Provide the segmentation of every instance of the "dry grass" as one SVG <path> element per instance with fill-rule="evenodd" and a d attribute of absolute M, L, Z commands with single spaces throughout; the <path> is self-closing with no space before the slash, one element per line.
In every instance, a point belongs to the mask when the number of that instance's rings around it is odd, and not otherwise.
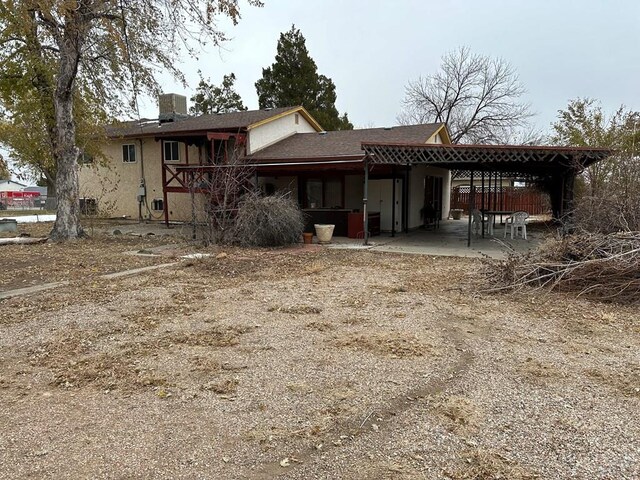
<path fill-rule="evenodd" d="M 195 332 L 170 332 L 158 337 L 143 339 L 114 346 L 103 339 L 122 331 L 118 328 L 100 331 L 75 331 L 71 333 L 59 335 L 53 340 L 41 343 L 29 351 L 30 365 L 48 369 L 53 375 L 52 384 L 64 388 L 79 388 L 89 386 L 100 389 L 113 389 L 129 390 L 152 386 L 169 386 L 175 383 L 168 376 L 169 374 L 141 364 L 142 361 L 154 363 L 152 359 L 172 354 L 173 351 L 182 347 L 198 347 L 219 348 L 230 347 L 238 344 L 241 335 L 253 329 L 249 327 L 224 327 L 214 326 L 206 330 Z M 210 358 L 195 357 L 193 372 L 215 372 L 226 368 Z"/>
<path fill-rule="evenodd" d="M 447 473 L 448 477 L 454 480 L 532 480 L 540 478 L 536 473 L 509 460 L 502 455 L 496 452 L 479 449 L 476 449 L 465 452 L 461 455 L 463 462 L 461 466 Z"/>
<path fill-rule="evenodd" d="M 586 374 L 590 377 L 609 387 L 613 388 L 625 396 L 632 397 L 636 397 L 640 398 L 640 366 L 636 365 L 629 365 L 625 368 L 617 371 L 606 370 L 602 368 L 593 368 L 586 370 Z"/>
<path fill-rule="evenodd" d="M 474 431 L 478 428 L 480 422 L 481 414 L 477 406 L 469 399 L 461 396 L 453 395 L 438 398 L 433 406 L 433 410 L 446 419 L 447 428 L 451 431 L 457 433 L 466 433 Z"/>
<path fill-rule="evenodd" d="M 544 383 L 548 381 L 560 379 L 566 376 L 565 375 L 562 370 L 552 363 L 534 359 L 530 357 L 526 359 L 526 361 L 517 368 L 518 372 L 530 381 L 537 384 Z"/>
<path fill-rule="evenodd" d="M 309 330 L 314 330 L 320 332 L 325 332 L 330 331 L 335 329 L 334 325 L 332 323 L 324 321 L 313 321 L 306 324 L 305 328 Z"/>
<path fill-rule="evenodd" d="M 343 347 L 356 350 L 367 351 L 379 355 L 393 356 L 397 358 L 412 357 L 421 357 L 425 355 L 434 353 L 434 348 L 431 344 L 423 342 L 415 334 L 398 332 L 379 332 L 381 333 L 359 334 L 348 334 L 334 340 L 334 344 L 339 347 Z"/>
<path fill-rule="evenodd" d="M 268 308 L 268 312 L 273 312 L 284 313 L 294 315 L 321 314 L 322 310 L 321 308 L 309 305 L 303 304 L 302 305 L 286 306 L 271 306 Z"/>
<path fill-rule="evenodd" d="M 214 393 L 222 395 L 227 395 L 236 393 L 239 383 L 238 379 L 224 379 L 226 380 L 209 382 L 201 386 L 201 390 L 211 391 Z"/>

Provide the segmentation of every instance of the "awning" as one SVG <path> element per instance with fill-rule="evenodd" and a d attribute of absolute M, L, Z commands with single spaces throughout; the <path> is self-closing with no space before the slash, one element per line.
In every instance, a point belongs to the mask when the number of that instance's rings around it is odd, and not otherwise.
<path fill-rule="evenodd" d="M 362 143 L 362 148 L 366 154 L 369 164 L 411 165 L 429 165 L 459 171 L 481 171 L 500 172 L 506 175 L 546 176 L 550 174 L 569 171 L 579 172 L 594 162 L 605 159 L 612 154 L 614 150 L 603 148 L 512 145 L 471 145 L 449 144 L 400 144 L 378 143 Z"/>

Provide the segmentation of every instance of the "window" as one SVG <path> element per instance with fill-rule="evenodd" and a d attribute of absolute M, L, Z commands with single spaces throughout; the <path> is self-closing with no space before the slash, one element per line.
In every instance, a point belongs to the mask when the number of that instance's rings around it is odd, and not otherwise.
<path fill-rule="evenodd" d="M 136 161 L 136 156 L 135 145 L 133 144 L 125 144 L 123 145 L 122 146 L 122 155 L 123 163 L 135 163 Z"/>
<path fill-rule="evenodd" d="M 180 160 L 179 155 L 179 142 L 175 141 L 164 141 L 164 162 L 177 162 Z"/>
<path fill-rule="evenodd" d="M 310 178 L 305 180 L 303 204 L 305 208 L 343 208 L 344 203 L 343 194 L 343 178 Z"/>
<path fill-rule="evenodd" d="M 296 113 L 295 116 L 295 124 L 298 125 L 299 123 L 299 114 Z"/>
<path fill-rule="evenodd" d="M 82 152 L 79 157 L 78 162 L 80 164 L 93 164 L 94 162 L 94 157 L 90 155 L 85 152 Z"/>

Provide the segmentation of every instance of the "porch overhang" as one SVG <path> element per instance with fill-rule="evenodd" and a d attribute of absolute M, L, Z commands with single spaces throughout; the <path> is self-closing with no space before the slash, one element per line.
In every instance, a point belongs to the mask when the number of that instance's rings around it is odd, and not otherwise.
<path fill-rule="evenodd" d="M 258 174 L 262 176 L 290 174 L 294 175 L 321 171 L 325 172 L 329 171 L 346 173 L 353 172 L 361 172 L 364 164 L 364 154 L 355 156 L 349 155 L 329 157 L 295 158 L 277 158 L 256 160 L 249 157 L 245 159 L 248 165 L 255 167 Z"/>
<path fill-rule="evenodd" d="M 507 176 L 547 177 L 551 175 L 570 172 L 579 173 L 590 165 L 611 155 L 614 150 L 603 148 L 509 145 L 412 144 L 362 143 L 362 148 L 366 155 L 369 164 L 406 165 L 430 165 L 456 171 L 477 172 L 497 172 Z"/>

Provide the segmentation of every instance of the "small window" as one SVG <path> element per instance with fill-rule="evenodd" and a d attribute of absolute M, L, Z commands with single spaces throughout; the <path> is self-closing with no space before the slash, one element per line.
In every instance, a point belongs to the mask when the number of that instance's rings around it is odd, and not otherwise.
<path fill-rule="evenodd" d="M 299 123 L 299 114 L 296 113 L 295 116 L 295 124 L 298 125 Z"/>
<path fill-rule="evenodd" d="M 79 157 L 78 162 L 80 164 L 93 164 L 94 162 L 94 157 L 90 155 L 85 152 L 82 152 Z"/>
<path fill-rule="evenodd" d="M 164 162 L 179 162 L 180 158 L 179 157 L 179 142 L 175 141 L 164 141 Z"/>
<path fill-rule="evenodd" d="M 136 161 L 136 152 L 135 145 L 133 144 L 125 144 L 123 145 L 122 146 L 122 155 L 123 163 L 135 163 Z"/>

